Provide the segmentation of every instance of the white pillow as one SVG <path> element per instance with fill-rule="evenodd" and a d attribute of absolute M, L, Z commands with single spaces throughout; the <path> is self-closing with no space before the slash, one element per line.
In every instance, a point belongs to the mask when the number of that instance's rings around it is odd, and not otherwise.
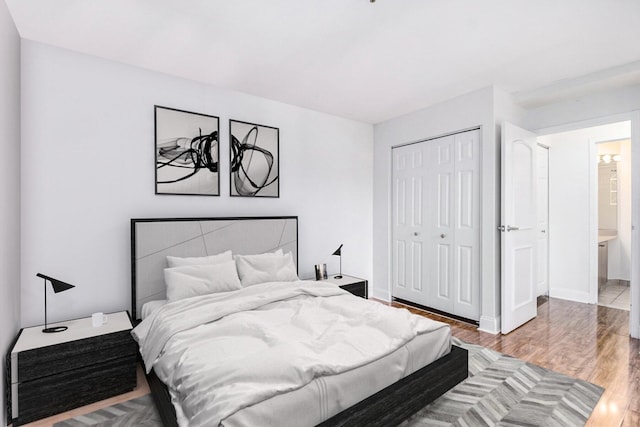
<path fill-rule="evenodd" d="M 164 269 L 165 282 L 167 287 L 166 292 L 168 300 L 172 301 L 195 296 L 221 292 L 237 290 L 242 287 L 236 269 L 234 261 L 229 261 L 224 263 L 211 265 L 190 265 L 168 268 Z"/>
<path fill-rule="evenodd" d="M 218 264 L 229 261 L 233 261 L 231 249 L 227 251 L 216 255 L 200 257 L 181 257 L 167 256 L 167 263 L 169 268 L 188 265 Z"/>
<path fill-rule="evenodd" d="M 270 253 L 254 255 L 235 255 L 234 257 L 239 277 L 243 287 L 245 287 L 266 282 L 289 281 L 299 280 L 296 271 L 291 252 L 284 255 L 277 253 Z"/>

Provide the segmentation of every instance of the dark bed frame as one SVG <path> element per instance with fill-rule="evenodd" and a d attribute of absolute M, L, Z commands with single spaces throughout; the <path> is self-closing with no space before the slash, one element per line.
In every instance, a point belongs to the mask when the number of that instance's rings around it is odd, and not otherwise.
<path fill-rule="evenodd" d="M 319 426 L 392 426 L 400 423 L 436 399 L 468 377 L 468 351 L 453 345 L 450 353 L 332 417 L 323 422 Z M 165 427 L 178 427 L 176 413 L 171 401 L 168 389 L 152 370 L 147 379 L 158 412 Z M 186 219 L 131 219 L 132 241 L 132 312 L 136 313 L 136 252 L 135 223 L 140 222 L 148 222 L 161 221 L 165 222 L 202 221 L 218 220 L 218 218 L 190 218 Z M 297 227 L 297 217 L 262 217 L 260 218 L 232 218 L 236 220 L 242 220 L 295 218 Z"/>

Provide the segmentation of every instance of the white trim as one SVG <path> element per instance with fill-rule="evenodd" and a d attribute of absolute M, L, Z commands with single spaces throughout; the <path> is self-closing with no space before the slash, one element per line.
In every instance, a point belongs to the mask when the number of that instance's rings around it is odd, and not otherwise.
<path fill-rule="evenodd" d="M 575 291 L 563 289 L 564 290 L 550 290 L 550 297 L 583 303 L 594 304 L 590 302 L 591 293 L 587 292 Z"/>
<path fill-rule="evenodd" d="M 601 117 L 573 122 L 560 125 L 537 129 L 531 131 L 535 133 L 539 136 L 543 136 L 588 128 L 593 127 L 621 122 L 630 121 L 636 112 L 630 112 L 628 113 L 624 113 Z"/>
<path fill-rule="evenodd" d="M 598 197 L 598 171 L 597 156 L 598 152 L 597 145 L 597 141 L 588 140 L 589 162 L 589 176 L 588 193 L 589 215 L 589 277 L 589 292 L 586 302 L 592 304 L 597 304 L 598 300 L 598 269 L 599 265 L 598 260 L 599 255 L 598 246 Z"/>
<path fill-rule="evenodd" d="M 494 317 L 486 316 L 481 316 L 480 319 L 478 330 L 484 332 L 496 335 L 501 332 L 501 316 Z"/>
<path fill-rule="evenodd" d="M 630 324 L 629 329 L 631 338 L 640 338 L 640 207 L 640 163 L 640 110 L 632 112 L 628 115 L 631 122 L 631 148 L 632 190 L 632 202 L 631 200 L 632 211 L 631 226 L 632 224 L 631 239 L 631 276 L 630 299 L 631 303 L 630 310 Z"/>

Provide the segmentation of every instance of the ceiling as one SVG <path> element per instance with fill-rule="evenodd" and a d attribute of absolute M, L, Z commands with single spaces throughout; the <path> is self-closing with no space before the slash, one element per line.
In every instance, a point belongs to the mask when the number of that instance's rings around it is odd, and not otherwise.
<path fill-rule="evenodd" d="M 516 100 L 526 108 L 569 97 L 640 82 L 640 0 L 378 0 L 374 3 L 364 0 L 5 0 L 21 37 L 128 64 L 364 122 L 378 123 L 493 84 L 513 94 Z"/>

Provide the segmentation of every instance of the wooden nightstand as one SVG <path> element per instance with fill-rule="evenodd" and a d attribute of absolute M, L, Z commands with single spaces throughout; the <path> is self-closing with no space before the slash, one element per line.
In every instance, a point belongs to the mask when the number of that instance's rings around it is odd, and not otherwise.
<path fill-rule="evenodd" d="M 127 312 L 108 314 L 108 322 L 100 327 L 92 327 L 91 317 L 59 323 L 69 327 L 66 331 L 48 334 L 42 332 L 42 326 L 21 329 L 7 357 L 7 417 L 16 426 L 133 390 L 136 385 L 137 346 L 130 333 L 132 325 Z"/>
<path fill-rule="evenodd" d="M 334 276 L 330 276 L 322 281 L 329 282 L 335 284 L 339 286 L 345 290 L 357 296 L 367 299 L 368 297 L 368 284 L 367 280 L 355 277 L 344 275 L 342 275 L 342 278 L 338 279 Z"/>

